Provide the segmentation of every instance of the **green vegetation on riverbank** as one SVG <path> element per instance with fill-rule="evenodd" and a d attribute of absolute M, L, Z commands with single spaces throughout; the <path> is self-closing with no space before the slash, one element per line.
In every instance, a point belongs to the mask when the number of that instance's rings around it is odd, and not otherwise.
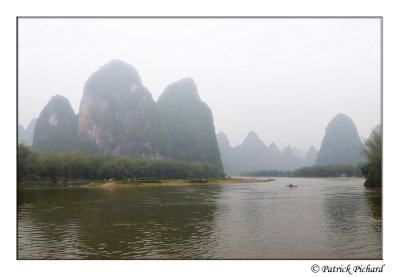
<path fill-rule="evenodd" d="M 105 181 L 94 181 L 83 184 L 80 186 L 87 188 L 112 188 L 121 187 L 140 186 L 145 185 L 146 187 L 153 186 L 172 186 L 197 185 L 201 184 L 210 185 L 215 185 L 243 183 L 249 183 L 260 182 L 260 180 L 249 179 L 239 178 L 215 178 L 211 179 L 202 179 L 194 180 L 180 179 L 158 180 L 127 180 Z"/>
<path fill-rule="evenodd" d="M 382 184 L 382 137 L 381 133 L 373 132 L 371 136 L 365 143 L 365 147 L 363 153 L 367 160 L 366 164 L 362 167 L 362 171 L 366 178 L 364 185 L 368 187 L 380 187 Z"/>
<path fill-rule="evenodd" d="M 143 180 L 170 179 L 200 180 L 201 179 L 220 178 L 224 177 L 223 171 L 219 168 L 213 165 L 205 163 L 190 162 L 186 162 L 169 159 L 152 159 L 130 158 L 116 158 L 102 155 L 90 156 L 76 152 L 54 153 L 38 153 L 23 144 L 18 144 L 18 153 L 17 176 L 18 182 L 27 182 L 37 180 L 48 180 L 61 182 L 68 180 L 103 180 L 113 178 L 121 180 L 129 180 L 139 179 Z"/>
<path fill-rule="evenodd" d="M 361 177 L 362 173 L 361 169 L 362 165 L 361 164 L 355 165 L 338 165 L 316 166 L 304 167 L 291 171 L 265 170 L 246 172 L 241 173 L 241 176 L 258 177 L 339 177 L 343 176 L 350 177 Z"/>

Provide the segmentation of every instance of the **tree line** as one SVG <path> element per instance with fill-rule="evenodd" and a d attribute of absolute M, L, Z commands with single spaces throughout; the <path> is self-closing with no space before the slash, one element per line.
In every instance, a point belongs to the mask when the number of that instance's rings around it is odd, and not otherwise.
<path fill-rule="evenodd" d="M 18 144 L 17 155 L 17 177 L 18 181 L 29 180 L 40 180 L 41 178 L 71 180 L 98 180 L 114 178 L 120 179 L 194 179 L 215 178 L 224 177 L 223 171 L 215 166 L 207 163 L 188 162 L 167 159 L 118 158 L 104 155 L 85 155 L 79 152 L 47 153 L 38 153 L 31 148 L 23 144 Z"/>
<path fill-rule="evenodd" d="M 241 173 L 241 176 L 260 177 L 339 177 L 343 176 L 350 177 L 359 177 L 363 176 L 361 168 L 362 168 L 362 164 L 354 165 L 339 164 L 335 165 L 317 166 L 304 167 L 291 171 L 265 170 L 245 172 Z"/>
<path fill-rule="evenodd" d="M 291 171 L 266 170 L 243 172 L 240 176 L 261 177 L 338 177 L 342 176 L 353 177 L 365 177 L 365 181 L 364 185 L 367 187 L 382 187 L 382 134 L 374 132 L 369 139 L 365 141 L 365 145 L 362 153 L 366 159 L 365 163 L 360 163 L 356 165 L 336 164 L 337 165 L 316 166 L 304 167 Z"/>
<path fill-rule="evenodd" d="M 362 168 L 363 175 L 366 177 L 365 186 L 370 187 L 382 187 L 382 133 L 373 132 L 371 136 L 365 143 L 365 147 L 363 151 L 364 156 L 366 157 L 367 161 Z"/>

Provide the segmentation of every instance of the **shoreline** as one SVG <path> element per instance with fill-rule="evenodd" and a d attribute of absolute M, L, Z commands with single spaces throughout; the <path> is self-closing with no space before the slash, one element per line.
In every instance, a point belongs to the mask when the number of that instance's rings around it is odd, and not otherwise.
<path fill-rule="evenodd" d="M 112 181 L 102 182 L 98 181 L 92 182 L 86 184 L 80 185 L 80 187 L 87 188 L 97 188 L 110 189 L 135 186 L 136 187 L 143 187 L 166 186 L 182 186 L 205 185 L 214 185 L 235 184 L 250 183 L 269 182 L 273 179 L 267 180 L 269 179 L 264 180 L 244 178 L 224 178 L 222 179 L 186 180 L 182 179 L 168 180 L 158 180 L 152 181 L 130 180 Z"/>
<path fill-rule="evenodd" d="M 262 178 L 258 177 L 227 177 L 229 178 L 203 179 L 194 180 L 180 179 L 158 179 L 120 180 L 66 180 L 62 181 L 40 180 L 34 180 L 21 182 L 17 182 L 17 189 L 29 189 L 52 188 L 92 188 L 113 189 L 117 188 L 140 187 L 178 186 L 200 186 L 234 184 L 259 183 L 267 183 L 275 181 L 275 178 L 266 177 Z M 305 178 L 318 179 L 362 179 L 365 177 L 276 177 L 279 178 L 297 178 L 301 179 Z"/>
<path fill-rule="evenodd" d="M 99 188 L 110 189 L 128 187 L 144 187 L 167 186 L 174 186 L 213 185 L 238 184 L 268 182 L 274 181 L 274 179 L 268 178 L 261 179 L 257 178 L 231 177 L 226 178 L 216 178 L 191 180 L 183 179 L 154 179 L 146 180 L 148 179 L 130 180 L 67 180 L 61 181 L 45 179 L 47 180 L 26 180 L 22 182 L 17 182 L 17 189 L 60 188 Z"/>

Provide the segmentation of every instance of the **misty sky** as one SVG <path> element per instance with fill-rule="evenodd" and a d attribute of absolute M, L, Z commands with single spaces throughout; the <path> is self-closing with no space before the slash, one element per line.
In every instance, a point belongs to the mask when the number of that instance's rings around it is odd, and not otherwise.
<path fill-rule="evenodd" d="M 167 85 L 185 77 L 192 77 L 197 84 L 200 96 L 212 109 L 216 131 L 224 131 L 233 146 L 240 144 L 250 130 L 254 130 L 267 145 L 274 141 L 281 150 L 288 145 L 306 150 L 312 145 L 319 149 L 327 124 L 337 113 L 345 113 L 353 119 L 361 137 L 368 137 L 371 131 L 380 121 L 380 23 L 379 19 L 160 19 L 23 19 L 19 20 L 18 74 L 18 107 L 19 123 L 26 127 L 30 120 L 39 116 L 41 110 L 53 95 L 60 94 L 69 99 L 76 114 L 78 110 L 85 82 L 96 69 L 113 59 L 121 59 L 135 67 L 156 101 Z"/>

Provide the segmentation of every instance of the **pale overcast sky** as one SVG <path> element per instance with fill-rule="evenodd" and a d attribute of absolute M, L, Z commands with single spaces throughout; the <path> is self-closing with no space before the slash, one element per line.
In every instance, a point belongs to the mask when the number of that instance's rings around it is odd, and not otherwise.
<path fill-rule="evenodd" d="M 319 149 L 327 124 L 337 113 L 345 113 L 353 119 L 361 137 L 368 137 L 371 131 L 380 121 L 380 19 L 281 19 L 273 18 L 255 19 L 121 19 L 54 19 L 20 18 L 18 25 L 18 86 L 18 107 L 19 123 L 26 127 L 30 120 L 39 116 L 41 110 L 53 95 L 60 94 L 69 99 L 76 114 L 78 112 L 84 84 L 93 71 L 113 59 L 121 59 L 135 67 L 156 101 L 167 85 L 185 77 L 192 77 L 197 84 L 200 96 L 212 109 L 216 131 L 224 131 L 233 146 L 240 144 L 250 130 L 254 130 L 266 144 L 275 143 L 282 149 L 288 145 L 306 150 L 312 145 Z"/>

